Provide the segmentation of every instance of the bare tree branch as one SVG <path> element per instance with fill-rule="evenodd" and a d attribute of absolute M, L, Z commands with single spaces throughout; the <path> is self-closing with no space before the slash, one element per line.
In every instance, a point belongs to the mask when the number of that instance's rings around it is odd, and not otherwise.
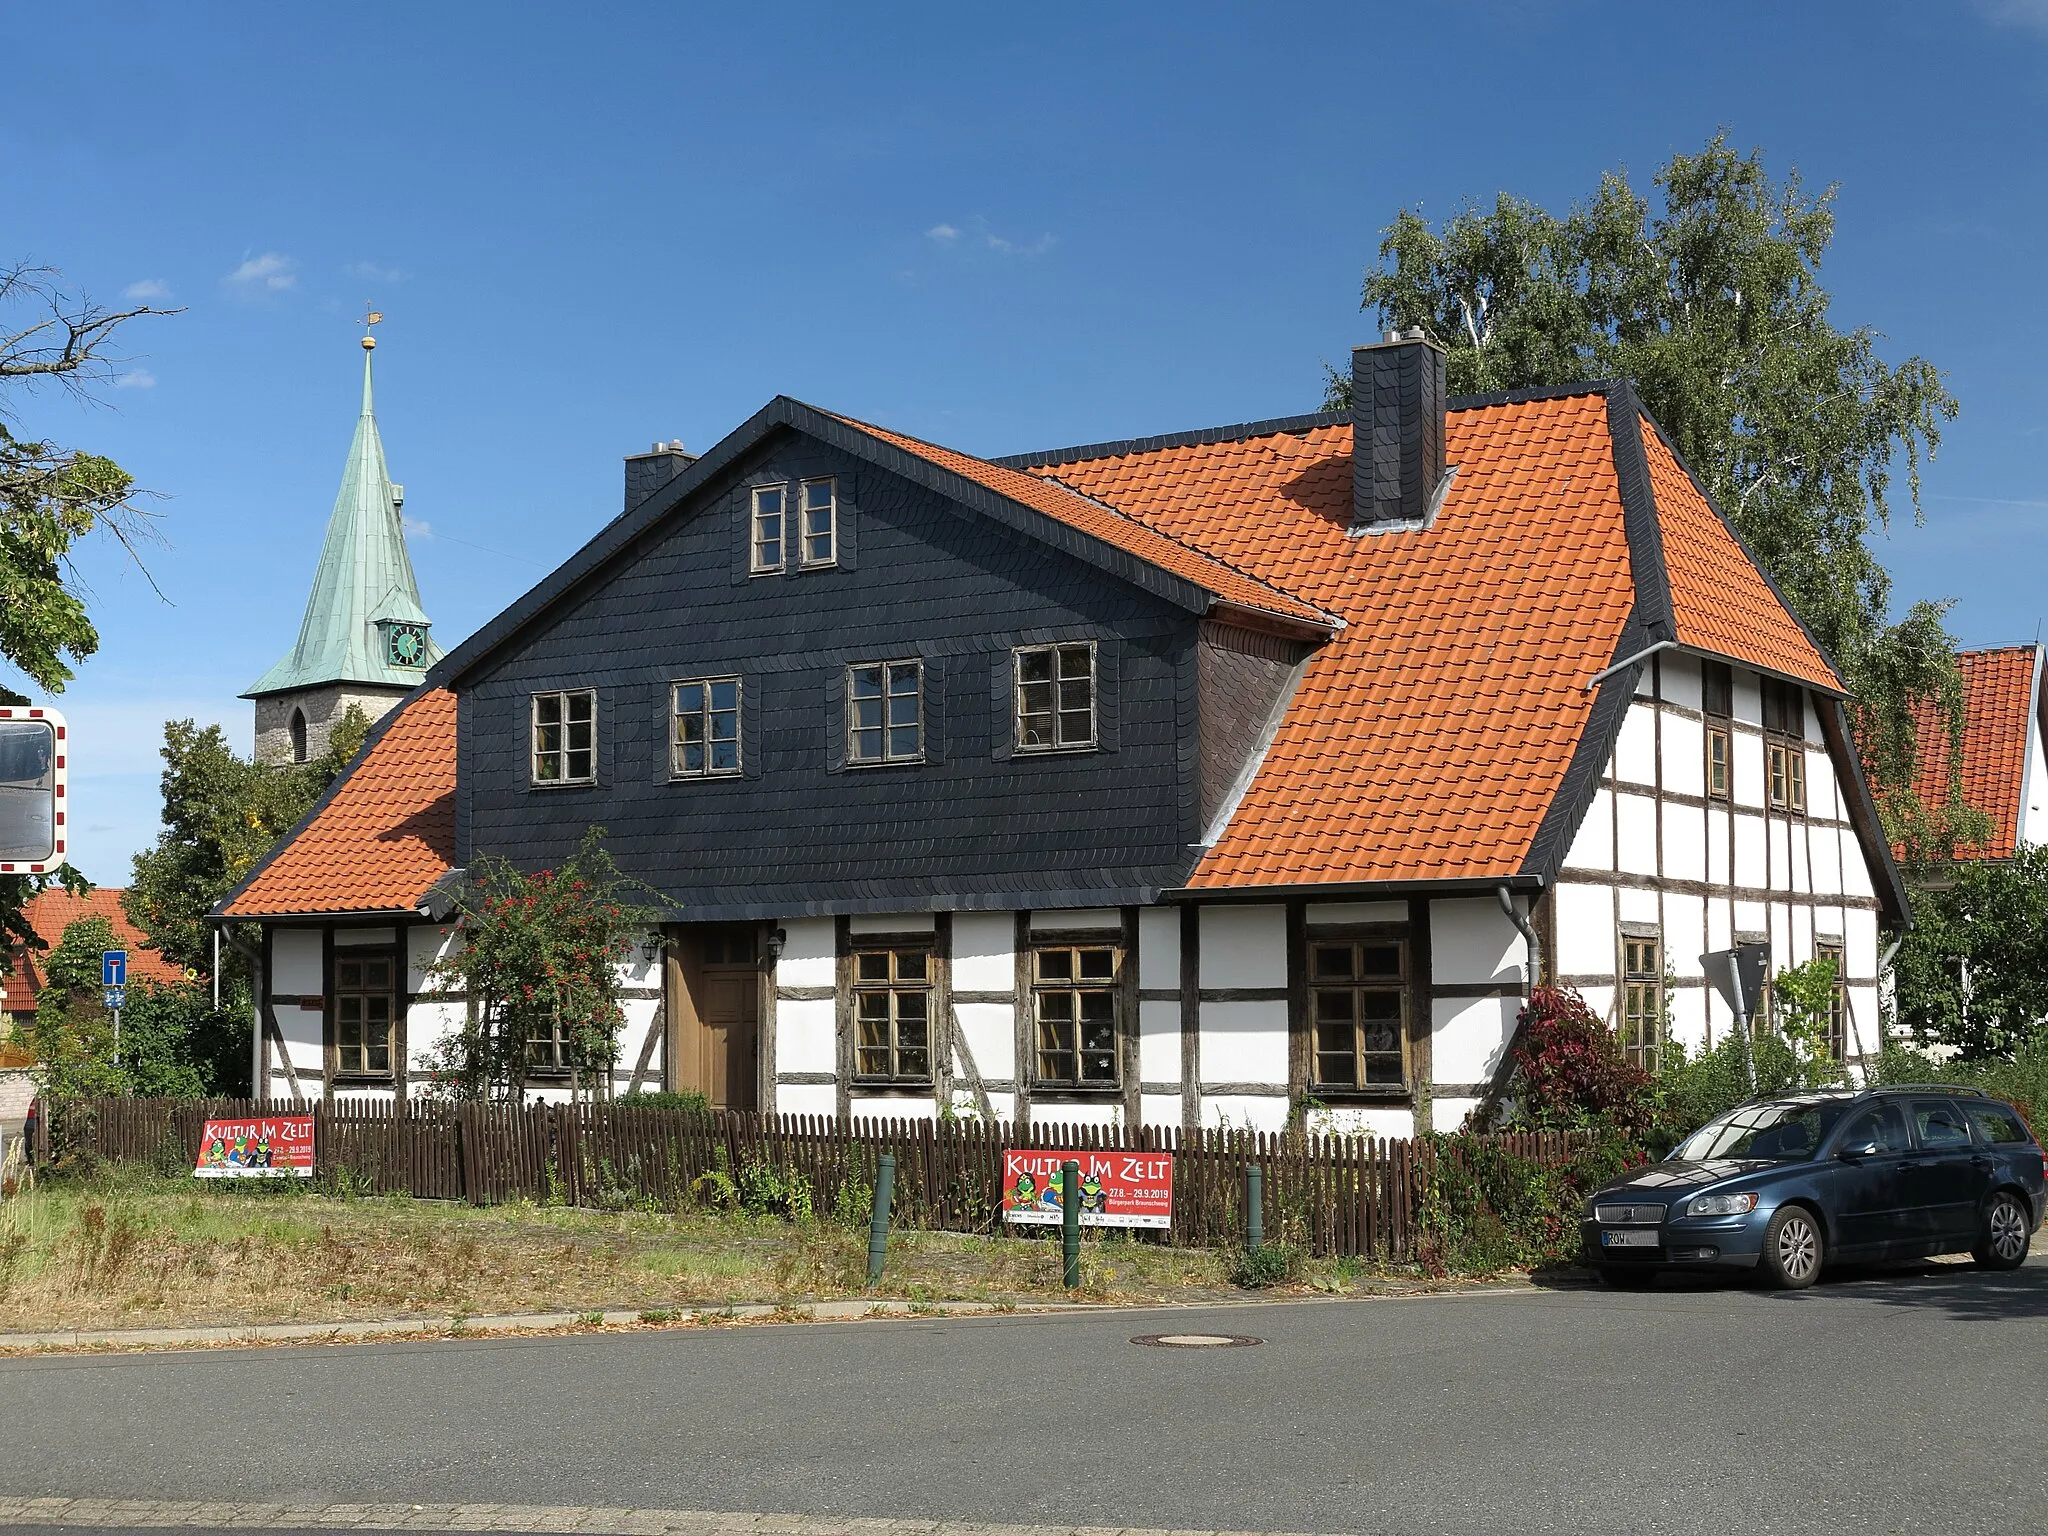
<path fill-rule="evenodd" d="M 30 383 L 53 380 L 81 394 L 87 384 L 107 381 L 115 364 L 129 360 L 104 350 L 118 327 L 134 318 L 182 313 L 182 308 L 164 309 L 146 305 L 111 311 L 61 287 L 54 269 L 21 263 L 0 271 L 0 317 L 29 313 L 19 319 L 0 319 L 0 380 L 19 380 Z"/>

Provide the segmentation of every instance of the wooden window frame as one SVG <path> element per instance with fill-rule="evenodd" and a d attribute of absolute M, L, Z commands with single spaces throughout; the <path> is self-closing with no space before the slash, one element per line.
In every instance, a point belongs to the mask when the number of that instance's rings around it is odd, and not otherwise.
<path fill-rule="evenodd" d="M 1666 1036 L 1664 997 L 1664 948 L 1661 936 L 1623 933 L 1620 937 L 1621 971 L 1620 1043 L 1626 1060 L 1652 1074 L 1660 1069 L 1662 1049 Z"/>
<path fill-rule="evenodd" d="M 406 997 L 400 945 L 334 946 L 331 951 L 326 1021 L 328 1077 L 334 1083 L 397 1086 L 404 1078 L 404 1023 Z M 344 1065 L 343 1025 L 344 999 L 369 999 L 382 997 L 390 1007 L 385 1029 L 386 1069 L 369 1068 L 367 1035 L 362 1046 L 362 1064 L 352 1067 Z M 383 990 L 363 985 L 343 986 L 343 966 L 379 961 L 388 966 L 388 984 Z"/>
<path fill-rule="evenodd" d="M 1842 941 L 1816 939 L 1814 950 L 1816 959 L 1827 958 L 1834 962 L 1835 973 L 1830 1005 L 1828 1036 L 1828 1047 L 1835 1061 L 1846 1060 L 1848 1045 L 1849 1002 L 1846 969 L 1846 949 Z"/>
<path fill-rule="evenodd" d="M 1708 723 L 1705 728 L 1705 785 L 1707 798 L 1726 801 L 1732 798 L 1732 763 L 1731 734 L 1728 726 Z"/>
<path fill-rule="evenodd" d="M 855 935 L 847 961 L 850 970 L 851 1028 L 853 1035 L 853 1083 L 865 1087 L 930 1090 L 934 1085 L 939 1031 L 932 1007 L 938 991 L 936 973 L 938 962 L 936 935 Z M 901 998 L 915 994 L 924 998 L 924 1072 L 903 1072 L 900 1057 L 908 1049 L 901 1041 Z M 865 1046 L 862 1039 L 864 997 L 887 996 L 888 1043 L 882 1046 Z M 864 1071 L 863 1055 L 878 1049 L 887 1050 L 889 1070 L 885 1072 Z M 900 956 L 921 955 L 924 975 L 919 979 L 900 976 Z M 887 955 L 885 978 L 863 978 L 864 958 Z"/>
<path fill-rule="evenodd" d="M 1766 775 L 1768 800 L 1773 809 L 1802 814 L 1807 810 L 1805 783 L 1805 746 L 1803 742 L 1766 737 Z"/>
<path fill-rule="evenodd" d="M 1040 644 L 1014 648 L 1012 658 L 1013 741 L 1015 753 L 1037 755 L 1096 751 L 1100 744 L 1100 706 L 1099 659 L 1095 640 Z M 1062 690 L 1065 683 L 1085 681 L 1088 691 L 1086 740 L 1067 740 L 1062 736 L 1064 717 L 1075 712 L 1062 707 Z M 1027 739 L 1026 716 L 1043 716 L 1048 712 L 1025 709 L 1026 687 L 1051 688 L 1051 740 L 1036 743 Z M 1027 657 L 1048 657 L 1052 674 L 1048 678 L 1026 681 L 1024 674 Z M 1065 677 L 1062 667 L 1067 655 L 1085 651 L 1087 666 L 1085 679 Z"/>
<path fill-rule="evenodd" d="M 750 505 L 748 524 L 749 556 L 749 574 L 754 576 L 783 574 L 788 564 L 790 487 L 787 483 L 753 486 L 749 491 Z M 769 517 L 775 519 L 776 534 L 772 540 L 763 537 L 764 524 Z M 777 503 L 772 510 L 764 508 L 764 500 L 774 497 Z M 772 544 L 773 560 L 765 557 Z"/>
<path fill-rule="evenodd" d="M 924 663 L 920 657 L 893 660 L 858 662 L 847 665 L 845 687 L 845 761 L 848 768 L 878 768 L 918 764 L 925 761 L 927 719 L 923 695 Z M 892 751 L 891 733 L 904 727 L 890 724 L 888 704 L 899 696 L 892 688 L 897 674 L 904 669 L 915 675 L 916 685 L 908 696 L 916 701 L 916 751 L 899 755 Z M 868 701 L 855 696 L 856 677 L 860 672 L 875 669 L 881 671 L 881 691 L 877 698 L 882 706 L 881 723 L 873 728 L 858 725 L 858 704 Z M 879 730 L 882 754 L 872 758 L 859 752 L 859 733 L 865 730 Z"/>
<path fill-rule="evenodd" d="M 1407 926 L 1356 925 L 1309 928 L 1303 932 L 1302 974 L 1305 978 L 1305 1025 L 1307 1033 L 1307 1092 L 1319 1101 L 1393 1101 L 1411 1098 L 1416 1090 L 1413 1013 L 1415 1004 L 1414 949 Z M 1352 1059 L 1355 1080 L 1367 1076 L 1366 1057 L 1387 1057 L 1388 1051 L 1365 1052 L 1362 1042 L 1365 1024 L 1362 995 L 1394 993 L 1399 999 L 1396 1027 L 1400 1074 L 1399 1083 L 1335 1082 L 1322 1080 L 1322 1049 L 1320 1009 L 1324 992 L 1351 991 L 1353 1036 Z M 1354 949 L 1392 947 L 1397 953 L 1397 971 L 1393 981 L 1363 975 L 1355 959 L 1353 979 L 1319 981 L 1315 964 L 1318 947 L 1348 945 Z"/>
<path fill-rule="evenodd" d="M 675 679 L 670 684 L 670 778 L 690 780 L 744 776 L 743 722 L 744 680 L 735 675 Z M 732 718 L 732 763 L 726 767 L 714 766 L 712 749 L 719 741 L 712 731 L 716 716 L 730 714 Z M 683 753 L 687 743 L 681 739 L 682 722 L 691 717 L 699 718 L 703 733 L 697 744 L 703 748 L 703 765 L 695 769 L 684 766 Z M 681 692 L 690 687 L 704 690 L 702 707 L 686 712 L 681 707 Z M 729 710 L 715 707 L 711 691 L 715 686 L 731 684 L 733 701 Z"/>
<path fill-rule="evenodd" d="M 1117 1096 L 1124 1088 L 1123 1059 L 1127 1024 L 1124 999 L 1125 967 L 1130 963 L 1121 928 L 1054 932 L 1039 931 L 1031 934 L 1028 976 L 1030 999 L 1030 1080 L 1032 1092 L 1065 1097 Z M 1075 1077 L 1048 1076 L 1041 1070 L 1044 1056 L 1042 998 L 1059 995 L 1073 998 L 1074 1049 L 1070 1053 L 1075 1059 Z M 1110 1037 L 1107 1049 L 1112 1075 L 1092 1078 L 1081 1075 L 1082 1057 L 1104 1053 L 1085 1049 L 1080 1038 L 1081 1011 L 1080 998 L 1083 993 L 1107 995 L 1110 1002 Z M 1085 980 L 1080 976 L 1079 954 L 1088 950 L 1109 951 L 1112 967 L 1108 978 Z M 1063 952 L 1075 955 L 1074 975 L 1068 979 L 1044 977 L 1041 963 L 1043 956 Z"/>
<path fill-rule="evenodd" d="M 530 787 L 545 789 L 588 785 L 596 783 L 598 762 L 598 701 L 595 687 L 537 692 L 530 697 L 529 760 Z M 589 773 L 571 777 L 567 771 L 571 755 L 578 750 L 570 745 L 569 733 L 576 723 L 569 718 L 571 699 L 588 699 L 589 706 L 588 733 Z M 559 706 L 559 718 L 550 724 L 561 733 L 560 744 L 545 754 L 541 745 L 543 725 L 541 714 L 544 701 L 553 701 Z M 558 777 L 542 777 L 541 766 L 544 755 L 555 758 L 562 765 Z"/>
<path fill-rule="evenodd" d="M 839 560 L 839 539 L 836 478 L 827 476 L 806 479 L 799 482 L 796 499 L 798 568 L 804 570 L 826 569 L 836 566 Z M 811 491 L 822 486 L 826 493 L 825 511 L 827 520 L 823 536 L 828 550 L 823 556 L 815 557 L 811 552 L 812 540 L 819 536 L 812 532 L 810 525 L 811 513 L 815 510 L 810 504 Z"/>

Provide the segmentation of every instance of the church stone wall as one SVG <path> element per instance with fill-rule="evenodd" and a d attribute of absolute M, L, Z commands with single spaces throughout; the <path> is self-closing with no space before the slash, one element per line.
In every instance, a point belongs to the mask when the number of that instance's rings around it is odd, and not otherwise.
<path fill-rule="evenodd" d="M 294 711 L 303 711 L 306 720 L 307 758 L 317 758 L 326 751 L 332 729 L 351 704 L 359 705 L 372 723 L 384 716 L 405 696 L 404 691 L 351 683 L 340 683 L 266 696 L 255 699 L 255 755 L 257 762 L 274 765 L 294 761 L 291 724 Z"/>

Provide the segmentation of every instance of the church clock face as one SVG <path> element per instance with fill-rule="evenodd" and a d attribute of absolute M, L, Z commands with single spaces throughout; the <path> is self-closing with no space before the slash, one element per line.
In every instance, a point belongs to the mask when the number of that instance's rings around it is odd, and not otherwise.
<path fill-rule="evenodd" d="M 404 667 L 419 667 L 425 664 L 427 643 L 425 627 L 417 624 L 394 624 L 389 627 L 388 644 L 388 659 L 391 664 Z"/>

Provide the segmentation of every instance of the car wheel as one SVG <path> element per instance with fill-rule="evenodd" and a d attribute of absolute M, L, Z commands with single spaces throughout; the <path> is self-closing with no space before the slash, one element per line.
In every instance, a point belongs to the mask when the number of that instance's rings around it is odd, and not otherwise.
<path fill-rule="evenodd" d="M 1824 1244 L 1818 1220 L 1811 1211 L 1802 1206 L 1788 1205 L 1780 1209 L 1772 1218 L 1764 1235 L 1760 1268 L 1776 1288 L 1797 1289 L 1811 1286 L 1819 1276 L 1824 1256 Z"/>
<path fill-rule="evenodd" d="M 1600 1265 L 1597 1272 L 1602 1283 L 1612 1288 L 1630 1290 L 1648 1289 L 1655 1284 L 1659 1272 L 1655 1267 L 1636 1265 Z"/>
<path fill-rule="evenodd" d="M 2030 1247 L 2029 1214 L 2010 1192 L 2002 1192 L 1993 1196 L 1984 1216 L 1982 1235 L 1972 1254 L 1979 1267 L 1999 1271 L 2016 1269 L 2025 1261 Z"/>

